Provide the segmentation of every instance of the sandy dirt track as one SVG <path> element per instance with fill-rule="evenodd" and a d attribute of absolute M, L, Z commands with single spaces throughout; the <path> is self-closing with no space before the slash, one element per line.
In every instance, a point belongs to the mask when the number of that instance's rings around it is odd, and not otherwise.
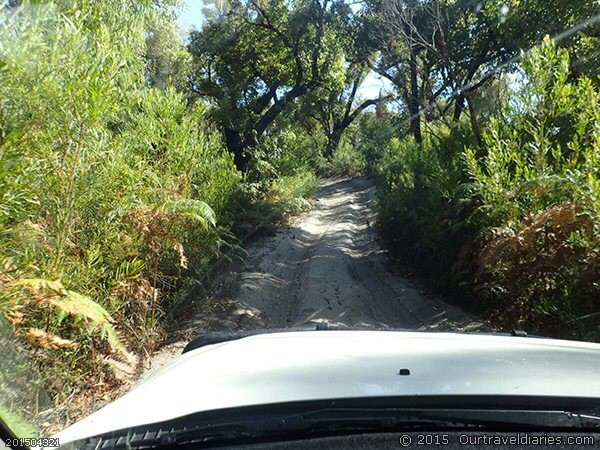
<path fill-rule="evenodd" d="M 483 328 L 481 324 L 457 308 L 425 293 L 408 280 L 390 271 L 390 261 L 376 240 L 374 201 L 375 188 L 372 180 L 366 177 L 352 178 L 330 178 L 323 181 L 321 189 L 316 193 L 313 208 L 286 229 L 278 231 L 275 235 L 262 238 L 250 246 L 247 257 L 237 276 L 239 286 L 236 294 L 228 301 L 225 316 L 216 319 L 205 313 L 189 320 L 177 337 L 150 358 L 144 377 L 179 355 L 189 340 L 208 330 L 243 330 L 261 328 L 303 327 L 326 321 L 331 328 L 390 328 L 474 331 Z"/>
<path fill-rule="evenodd" d="M 322 187 L 316 195 L 313 209 L 295 224 L 271 237 L 264 239 L 251 247 L 242 271 L 237 302 L 236 321 L 242 329 L 253 326 L 272 328 L 302 326 L 310 323 L 327 322 L 332 327 L 435 329 L 475 329 L 480 325 L 458 309 L 423 293 L 407 280 L 389 271 L 389 259 L 376 241 L 374 206 L 375 187 L 369 177 L 349 178 L 332 178 L 324 180 Z"/>

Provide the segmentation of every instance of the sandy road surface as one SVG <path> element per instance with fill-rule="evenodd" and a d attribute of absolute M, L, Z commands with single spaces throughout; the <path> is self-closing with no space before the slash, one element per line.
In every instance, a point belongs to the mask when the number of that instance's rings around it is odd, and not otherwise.
<path fill-rule="evenodd" d="M 458 309 L 424 293 L 412 283 L 389 270 L 389 260 L 377 242 L 374 228 L 374 185 L 370 179 L 362 177 L 353 179 L 339 178 L 327 179 L 315 196 L 316 200 L 310 212 L 300 218 L 289 228 L 278 232 L 273 236 L 261 239 L 248 249 L 248 255 L 238 275 L 239 288 L 226 319 L 215 320 L 206 314 L 197 316 L 187 323 L 177 339 L 162 348 L 149 360 L 144 377 L 179 355 L 187 342 L 205 330 L 273 328 L 299 326 L 326 321 L 331 327 L 390 328 L 458 330 L 475 330 L 481 328 L 480 324 Z"/>
<path fill-rule="evenodd" d="M 376 240 L 373 205 L 375 189 L 370 179 L 362 177 L 351 179 L 326 179 L 317 195 L 313 209 L 294 225 L 252 246 L 241 274 L 240 288 L 237 297 L 237 321 L 242 328 L 253 325 L 267 328 L 298 326 L 316 322 L 327 322 L 333 327 L 421 328 L 470 329 L 480 326 L 457 308 L 425 295 L 407 280 L 390 272 L 388 259 Z"/>

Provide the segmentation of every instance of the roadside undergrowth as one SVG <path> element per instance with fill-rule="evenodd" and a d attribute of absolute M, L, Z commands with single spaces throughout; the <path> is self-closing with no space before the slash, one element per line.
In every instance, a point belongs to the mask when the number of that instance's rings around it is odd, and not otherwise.
<path fill-rule="evenodd" d="M 569 54 L 548 38 L 520 61 L 524 72 L 523 84 L 513 87 L 508 100 L 484 124 L 482 140 L 479 144 L 467 120 L 449 125 L 431 124 L 420 145 L 411 138 L 390 137 L 378 151 L 368 153 L 381 179 L 379 198 L 379 229 L 386 244 L 393 254 L 406 261 L 436 290 L 457 297 L 463 306 L 480 314 L 500 330 L 523 329 L 532 334 L 575 339 L 600 340 L 600 202 L 600 152 L 598 91 L 594 83 L 585 76 L 569 77 Z"/>

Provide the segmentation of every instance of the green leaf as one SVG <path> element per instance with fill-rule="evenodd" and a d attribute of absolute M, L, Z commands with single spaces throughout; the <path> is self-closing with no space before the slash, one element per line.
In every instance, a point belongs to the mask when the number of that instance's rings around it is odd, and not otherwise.
<path fill-rule="evenodd" d="M 209 225 L 216 226 L 216 221 L 214 212 L 209 205 L 201 201 L 193 199 L 182 199 L 173 201 L 169 200 L 162 208 L 164 211 L 179 215 L 188 218 L 205 226 Z"/>

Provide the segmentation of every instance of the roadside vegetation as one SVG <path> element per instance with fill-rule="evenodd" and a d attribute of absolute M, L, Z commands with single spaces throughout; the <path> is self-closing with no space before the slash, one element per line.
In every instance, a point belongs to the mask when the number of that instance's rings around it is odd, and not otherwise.
<path fill-rule="evenodd" d="M 191 58 L 178 35 L 173 6 L 168 3 L 159 8 L 152 2 L 16 2 L 1 9 L 0 21 L 0 287 L 1 329 L 15 335 L 31 354 L 38 373 L 59 414 L 89 411 L 92 401 L 101 400 L 137 371 L 143 358 L 160 342 L 171 317 L 198 295 L 198 280 L 206 282 L 216 261 L 241 257 L 240 242 L 247 234 L 272 227 L 309 206 L 307 199 L 317 186 L 316 165 L 307 152 L 306 136 L 288 127 L 254 147 L 252 166 L 240 172 L 227 148 L 210 103 L 192 97 L 181 81 L 189 77 Z M 2 396 L 5 402 L 20 400 Z M 2 413 L 11 414 L 7 404 Z"/>
<path fill-rule="evenodd" d="M 383 181 L 379 196 L 381 233 L 392 251 L 410 261 L 442 291 L 450 288 L 465 306 L 485 315 L 495 326 L 507 329 L 524 329 L 530 333 L 580 339 L 598 339 L 598 299 L 600 295 L 600 243 L 598 231 L 600 212 L 600 148 L 598 91 L 589 78 L 581 76 L 569 81 L 569 53 L 547 40 L 522 60 L 524 79 L 520 86 L 506 95 L 516 103 L 505 103 L 483 126 L 482 143 L 478 144 L 467 123 L 458 123 L 450 127 L 434 125 L 434 131 L 424 134 L 424 142 L 419 146 L 412 137 L 390 139 L 376 167 Z"/>
<path fill-rule="evenodd" d="M 395 3 L 372 8 L 373 22 L 389 31 L 374 38 L 388 44 L 376 70 L 405 95 L 398 112 L 364 115 L 353 139 L 379 177 L 379 229 L 389 251 L 427 283 L 488 320 L 492 326 L 505 330 L 522 329 L 532 334 L 579 339 L 600 340 L 600 121 L 598 57 L 598 18 L 590 2 L 556 2 L 556 10 L 546 9 L 546 22 L 525 25 L 522 20 L 538 8 L 547 9 L 547 2 L 486 2 L 482 10 L 469 10 L 463 3 L 434 2 L 404 2 L 404 8 Z M 467 50 L 475 59 L 464 58 Z M 452 17 L 462 26 L 452 26 Z M 549 34 L 559 36 L 558 43 Z"/>
<path fill-rule="evenodd" d="M 0 1 L 0 313 L 0 342 L 18 348 L 12 370 L 0 370 L 0 385 L 11 384 L 1 395 L 0 416 L 29 430 L 14 408 L 21 393 L 27 397 L 28 418 L 43 427 L 69 422 L 111 396 L 140 369 L 144 359 L 161 342 L 170 323 L 192 303 L 201 305 L 218 261 L 240 259 L 248 237 L 284 224 L 288 217 L 308 208 L 320 176 L 378 174 L 379 231 L 388 248 L 437 288 L 454 295 L 498 327 L 580 339 L 600 339 L 600 106 L 598 102 L 598 11 L 594 1 L 367 0 L 358 8 L 340 0 L 255 0 L 206 3 L 204 26 L 182 37 L 177 20 L 182 5 L 176 0 L 102 2 L 93 0 Z M 366 97 L 359 88 L 371 73 L 388 80 L 388 91 Z M 45 382 L 34 389 L 19 374 L 34 369 Z M 42 407 L 37 391 L 50 395 Z M 34 363 L 25 371 L 24 355 Z M 12 384 L 19 377 L 27 387 Z"/>

